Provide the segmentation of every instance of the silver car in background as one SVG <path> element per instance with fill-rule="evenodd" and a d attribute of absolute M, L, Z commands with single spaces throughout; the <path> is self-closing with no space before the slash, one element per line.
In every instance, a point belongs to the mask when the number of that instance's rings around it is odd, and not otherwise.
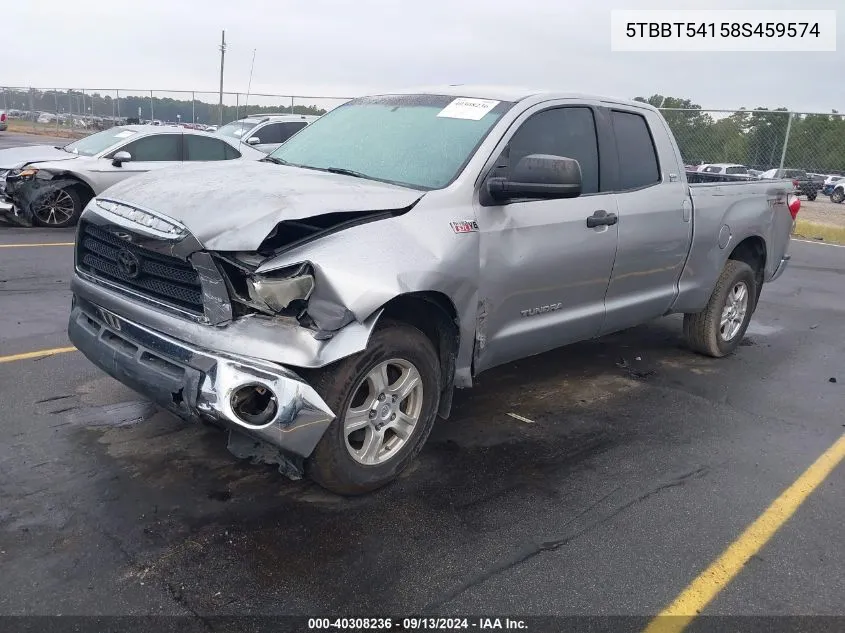
<path fill-rule="evenodd" d="M 96 133 L 63 146 L 37 145 L 0 150 L 0 180 L 4 181 L 0 193 L 0 216 L 18 225 L 60 228 L 74 225 L 88 201 L 109 187 L 131 176 L 188 162 L 206 162 L 226 160 L 259 160 L 266 155 L 248 145 L 239 145 L 228 139 L 204 132 L 182 128 L 146 125 L 129 125 L 116 127 Z"/>
<path fill-rule="evenodd" d="M 266 115 L 252 115 L 227 124 L 217 130 L 216 134 L 240 144 L 247 144 L 267 154 L 275 150 L 297 132 L 311 123 L 319 117 L 311 115 L 268 114 Z"/>

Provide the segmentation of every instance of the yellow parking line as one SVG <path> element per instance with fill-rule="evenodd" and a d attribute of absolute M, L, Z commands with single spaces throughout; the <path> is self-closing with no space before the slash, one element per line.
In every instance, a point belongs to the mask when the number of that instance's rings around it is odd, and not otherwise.
<path fill-rule="evenodd" d="M 43 247 L 66 246 L 73 246 L 76 242 L 58 242 L 56 243 L 32 243 L 10 244 L 0 244 L 0 248 L 12 248 L 35 247 Z"/>
<path fill-rule="evenodd" d="M 0 356 L 0 363 L 4 363 L 17 361 L 44 357 L 64 353 L 76 351 L 76 347 L 70 346 L 72 347 L 66 347 L 47 349 L 11 355 L 5 356 Z"/>
<path fill-rule="evenodd" d="M 692 621 L 736 576 L 753 555 L 760 551 L 778 530 L 845 457 L 845 433 L 831 446 L 755 520 L 720 556 L 684 589 L 678 597 L 649 623 L 643 633 L 681 633 Z"/>

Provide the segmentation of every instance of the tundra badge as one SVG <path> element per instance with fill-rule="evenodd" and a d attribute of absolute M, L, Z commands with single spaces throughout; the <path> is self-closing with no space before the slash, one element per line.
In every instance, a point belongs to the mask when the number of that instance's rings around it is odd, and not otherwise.
<path fill-rule="evenodd" d="M 532 316 L 539 314 L 550 312 L 558 310 L 562 307 L 562 303 L 557 303 L 538 307 L 524 310 L 521 310 L 520 313 L 523 317 Z"/>

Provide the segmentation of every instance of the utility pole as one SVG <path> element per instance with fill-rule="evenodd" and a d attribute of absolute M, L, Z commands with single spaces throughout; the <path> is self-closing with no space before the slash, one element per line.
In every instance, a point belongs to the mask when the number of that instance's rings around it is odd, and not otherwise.
<path fill-rule="evenodd" d="M 219 100 L 219 119 L 218 123 L 221 127 L 223 124 L 223 88 L 224 66 L 224 62 L 226 46 L 225 39 L 225 30 L 223 29 L 221 42 L 219 49 L 221 54 L 220 61 L 220 77 Z"/>

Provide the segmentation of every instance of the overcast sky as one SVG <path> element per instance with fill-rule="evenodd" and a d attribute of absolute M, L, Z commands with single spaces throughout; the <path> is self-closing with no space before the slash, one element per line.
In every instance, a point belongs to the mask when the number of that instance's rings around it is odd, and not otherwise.
<path fill-rule="evenodd" d="M 226 28 L 227 45 L 225 90 L 246 91 L 253 49 L 256 54 L 252 93 L 352 96 L 399 87 L 445 83 L 487 83 L 516 85 L 629 98 L 657 93 L 690 98 L 706 108 L 779 107 L 808 111 L 845 110 L 845 11 L 841 11 L 836 53 L 619 53 L 610 51 L 610 9 L 798 8 L 794 0 L 674 0 L 414 0 L 309 0 L 138 0 L 43 0 L 39 2 L 8 2 L 0 10 L 3 55 L 0 64 L 0 86 L 218 90 L 220 30 Z M 841 0 L 815 0 L 809 9 L 845 9 Z"/>

